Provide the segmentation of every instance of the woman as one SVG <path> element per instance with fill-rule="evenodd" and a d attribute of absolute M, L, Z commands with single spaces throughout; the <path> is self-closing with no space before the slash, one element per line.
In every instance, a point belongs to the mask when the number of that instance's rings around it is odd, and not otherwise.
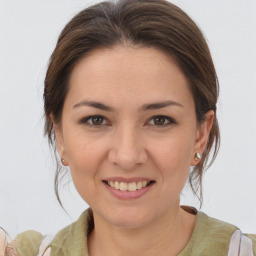
<path fill-rule="evenodd" d="M 163 0 L 123 0 L 115 2 L 104 2 L 85 9 L 73 18 L 62 31 L 50 61 L 45 80 L 45 88 L 44 95 L 46 120 L 45 131 L 52 145 L 56 146 L 61 164 L 69 167 L 75 187 L 90 209 L 81 215 L 78 221 L 63 229 L 53 239 L 45 238 L 37 232 L 26 232 L 15 238 L 14 245 L 19 255 L 48 255 L 133 255 L 240 255 L 252 255 L 256 253 L 256 235 L 243 236 L 235 226 L 213 219 L 191 207 L 180 205 L 180 194 L 188 178 L 194 192 L 202 199 L 201 187 L 203 173 L 207 165 L 207 160 L 213 161 L 217 153 L 219 144 L 219 131 L 216 113 L 218 90 L 217 77 L 208 47 L 200 30 L 190 18 L 177 7 Z M 61 172 L 59 166 L 56 173 L 56 190 L 58 199 L 58 177 Z M 208 159 L 210 150 L 213 150 L 213 159 Z"/>

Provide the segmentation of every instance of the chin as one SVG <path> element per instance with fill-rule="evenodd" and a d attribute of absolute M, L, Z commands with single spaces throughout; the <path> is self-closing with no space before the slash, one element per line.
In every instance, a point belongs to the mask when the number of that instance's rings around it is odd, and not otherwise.
<path fill-rule="evenodd" d="M 106 211 L 105 213 L 105 220 L 112 224 L 112 225 L 122 228 L 120 227 L 127 228 L 138 228 L 142 226 L 144 226 L 152 221 L 153 217 L 153 216 L 148 215 L 150 214 L 148 213 L 153 211 L 148 211 L 145 209 L 139 209 L 135 207 L 119 207 L 119 209 L 115 209 L 114 212 L 112 208 L 108 213 Z"/>
<path fill-rule="evenodd" d="M 128 228 L 132 229 L 142 227 L 146 225 L 147 223 L 151 223 L 149 222 L 151 221 L 144 218 L 143 219 L 129 216 L 129 217 L 116 218 L 112 218 L 109 220 L 112 224 L 114 226 L 122 228 Z"/>

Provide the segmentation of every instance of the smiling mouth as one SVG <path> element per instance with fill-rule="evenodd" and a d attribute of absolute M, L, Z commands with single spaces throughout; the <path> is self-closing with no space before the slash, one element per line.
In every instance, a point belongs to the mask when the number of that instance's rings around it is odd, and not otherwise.
<path fill-rule="evenodd" d="M 156 181 L 148 181 L 130 182 L 130 183 L 115 181 L 110 181 L 104 180 L 103 182 L 109 186 L 115 189 L 115 190 L 126 191 L 133 192 L 137 190 L 140 190 L 153 184 Z"/>

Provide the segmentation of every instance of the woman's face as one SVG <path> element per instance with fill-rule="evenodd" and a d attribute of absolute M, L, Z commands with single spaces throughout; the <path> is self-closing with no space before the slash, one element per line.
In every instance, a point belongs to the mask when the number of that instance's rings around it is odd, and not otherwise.
<path fill-rule="evenodd" d="M 204 148 L 210 128 L 209 121 L 205 121 L 201 126 L 197 126 L 194 102 L 186 78 L 173 59 L 155 48 L 136 48 L 119 46 L 111 49 L 104 49 L 96 50 L 79 62 L 75 67 L 71 75 L 70 86 L 64 105 L 61 126 L 55 125 L 58 148 L 60 156 L 69 164 L 74 184 L 81 197 L 88 203 L 97 217 L 111 224 L 126 227 L 137 227 L 153 221 L 172 213 L 179 207 L 179 197 L 189 174 L 190 166 L 196 164 L 194 157 L 195 152 L 202 152 Z"/>

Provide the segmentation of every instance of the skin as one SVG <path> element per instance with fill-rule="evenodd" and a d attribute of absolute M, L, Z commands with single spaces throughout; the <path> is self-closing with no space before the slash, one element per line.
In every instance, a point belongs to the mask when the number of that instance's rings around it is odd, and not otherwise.
<path fill-rule="evenodd" d="M 192 95 L 186 78 L 174 60 L 156 48 L 140 48 L 121 46 L 109 49 L 97 49 L 80 61 L 71 73 L 70 86 L 64 105 L 61 124 L 54 124 L 59 154 L 65 160 L 64 165 L 69 165 L 73 181 L 78 192 L 93 210 L 95 227 L 88 240 L 89 255 L 166 255 L 166 250 L 172 255 L 177 255 L 185 246 L 189 240 L 192 233 L 196 217 L 180 208 L 179 202 L 180 194 L 187 180 L 190 167 L 199 163 L 194 158 L 195 152 L 202 153 L 206 145 L 214 115 L 213 111 L 209 111 L 204 122 L 199 125 L 196 120 L 195 107 Z M 128 178 L 141 177 L 155 181 L 147 193 L 137 199 L 125 200 L 114 197 L 108 190 L 102 181 L 112 177 Z M 146 104 L 171 101 L 176 103 L 155 110 L 153 105 L 150 109 L 143 110 Z M 85 101 L 97 102 L 110 107 L 111 111 L 101 109 L 81 103 Z M 87 116 L 99 115 L 103 117 L 100 121 L 100 125 L 95 125 L 91 119 L 85 121 Z M 156 115 L 170 117 L 171 121 L 166 118 L 157 123 Z"/>

